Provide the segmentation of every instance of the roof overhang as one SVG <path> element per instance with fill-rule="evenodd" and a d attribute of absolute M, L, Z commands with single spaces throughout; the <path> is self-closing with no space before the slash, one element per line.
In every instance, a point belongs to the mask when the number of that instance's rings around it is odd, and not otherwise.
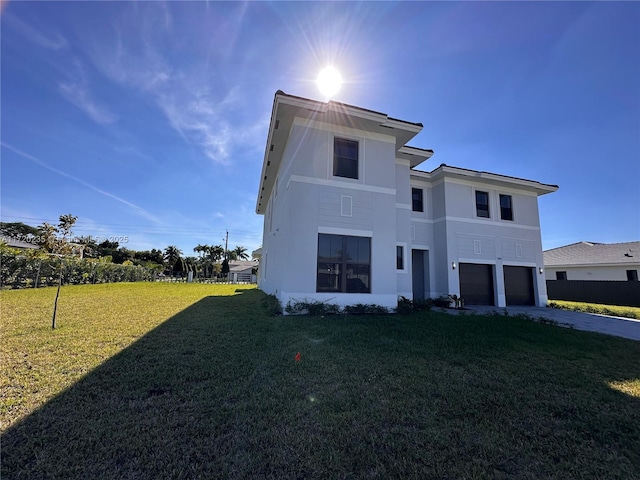
<path fill-rule="evenodd" d="M 517 188 L 534 192 L 539 196 L 557 191 L 559 187 L 556 185 L 546 184 L 532 180 L 486 172 L 472 170 L 458 167 L 448 166 L 443 164 L 431 172 L 412 171 L 411 175 L 417 178 L 433 181 L 441 179 L 451 178 L 468 181 L 480 181 L 483 183 L 499 187 L 512 188 Z"/>
<path fill-rule="evenodd" d="M 423 149 L 415 147 L 405 146 L 399 148 L 396 155 L 396 159 L 397 158 L 410 161 L 410 168 L 414 168 L 423 162 L 429 159 L 434 154 L 433 150 L 429 149 Z"/>
<path fill-rule="evenodd" d="M 271 191 L 273 187 L 289 134 L 295 118 L 301 118 L 395 137 L 396 150 L 408 149 L 405 153 L 400 154 L 412 157 L 410 161 L 419 163 L 429 157 L 432 151 L 406 147 L 406 143 L 422 130 L 423 124 L 394 119 L 385 114 L 334 101 L 322 102 L 286 94 L 277 90 L 274 99 L 258 193 L 256 205 L 256 213 L 264 214 Z M 422 160 L 418 161 L 422 155 Z"/>

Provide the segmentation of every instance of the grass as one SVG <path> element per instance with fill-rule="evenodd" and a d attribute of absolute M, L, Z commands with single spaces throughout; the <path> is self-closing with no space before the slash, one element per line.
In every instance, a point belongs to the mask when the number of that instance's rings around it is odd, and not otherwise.
<path fill-rule="evenodd" d="M 234 286 L 179 284 L 117 284 L 62 288 L 58 330 L 50 331 L 49 322 L 54 290 L 1 291 L 3 371 L 1 390 L 3 437 L 2 478 L 401 478 L 637 478 L 640 460 L 640 342 L 561 328 L 506 316 L 451 316 L 437 312 L 377 317 L 268 317 L 263 309 L 264 294 L 254 289 L 236 291 Z"/>
<path fill-rule="evenodd" d="M 548 302 L 548 307 L 574 311 L 591 313 L 636 319 L 640 319 L 640 307 L 618 306 L 599 304 L 553 300 Z"/>

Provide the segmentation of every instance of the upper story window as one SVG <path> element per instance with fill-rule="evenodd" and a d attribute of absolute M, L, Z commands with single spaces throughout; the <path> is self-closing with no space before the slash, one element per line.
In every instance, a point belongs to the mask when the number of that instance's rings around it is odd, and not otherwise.
<path fill-rule="evenodd" d="M 489 196 L 488 192 L 480 191 L 475 191 L 476 203 L 476 215 L 479 217 L 490 218 L 489 205 Z"/>
<path fill-rule="evenodd" d="M 423 189 L 416 188 L 412 188 L 412 210 L 418 212 L 422 212 L 424 211 L 423 206 Z"/>
<path fill-rule="evenodd" d="M 500 194 L 499 197 L 500 201 L 500 205 L 501 219 L 504 220 L 508 220 L 512 221 L 513 217 L 512 196 L 508 195 Z"/>
<path fill-rule="evenodd" d="M 357 141 L 339 138 L 335 137 L 334 140 L 334 151 L 333 174 L 335 176 L 356 179 L 358 179 L 358 154 L 359 146 Z"/>

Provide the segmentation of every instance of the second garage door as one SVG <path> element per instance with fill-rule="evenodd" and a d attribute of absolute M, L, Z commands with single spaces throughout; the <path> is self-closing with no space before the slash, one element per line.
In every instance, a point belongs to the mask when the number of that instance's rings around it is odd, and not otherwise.
<path fill-rule="evenodd" d="M 484 264 L 459 263 L 460 273 L 460 289 L 461 295 L 466 305 L 494 305 L 494 295 L 493 266 Z"/>
<path fill-rule="evenodd" d="M 533 279 L 533 269 L 529 267 L 513 266 L 504 266 L 504 276 L 506 301 L 507 305 L 535 305 Z"/>

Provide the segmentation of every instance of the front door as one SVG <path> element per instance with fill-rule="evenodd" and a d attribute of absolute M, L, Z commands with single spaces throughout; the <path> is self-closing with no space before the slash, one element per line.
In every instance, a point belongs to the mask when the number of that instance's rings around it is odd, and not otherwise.
<path fill-rule="evenodd" d="M 413 300 L 425 300 L 425 274 L 424 251 L 420 250 L 412 250 L 412 273 L 413 295 Z"/>

